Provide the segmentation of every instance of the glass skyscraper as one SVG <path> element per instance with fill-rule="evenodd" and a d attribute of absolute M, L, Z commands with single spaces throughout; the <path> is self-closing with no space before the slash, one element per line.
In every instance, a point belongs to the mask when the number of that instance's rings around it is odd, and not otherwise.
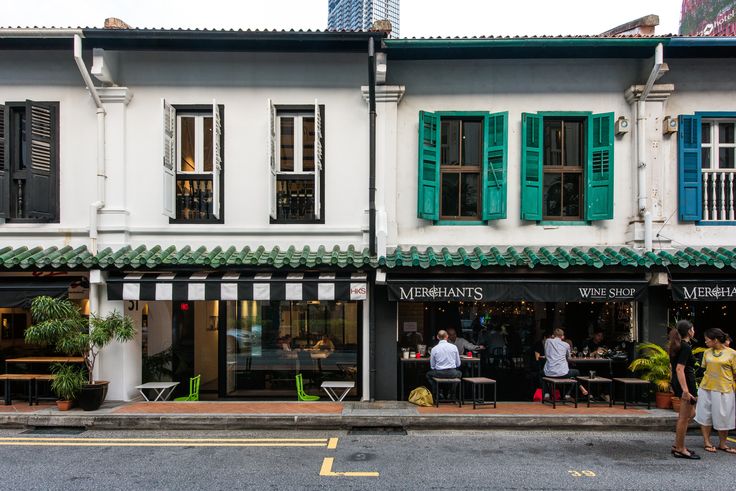
<path fill-rule="evenodd" d="M 391 23 L 393 29 L 389 37 L 399 37 L 399 0 L 328 0 L 328 29 L 333 30 L 345 29 L 350 30 L 365 30 L 370 29 L 375 21 L 388 19 Z"/>

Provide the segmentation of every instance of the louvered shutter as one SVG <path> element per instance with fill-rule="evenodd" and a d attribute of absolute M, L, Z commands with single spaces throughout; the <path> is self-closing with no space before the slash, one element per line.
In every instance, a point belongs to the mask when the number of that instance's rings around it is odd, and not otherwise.
<path fill-rule="evenodd" d="M 586 183 L 585 190 L 585 219 L 590 221 L 613 219 L 614 164 L 614 113 L 608 113 L 589 115 L 588 122 L 588 152 L 584 179 Z"/>
<path fill-rule="evenodd" d="M 4 105 L 0 105 L 0 218 L 5 219 L 9 218 L 9 207 L 10 201 L 9 196 L 10 178 L 9 155 L 8 157 L 6 138 L 6 128 L 9 128 L 9 115 L 6 111 Z"/>
<path fill-rule="evenodd" d="M 276 109 L 271 99 L 268 99 L 268 110 L 269 124 L 267 144 L 267 148 L 269 159 L 270 169 L 268 175 L 269 203 L 270 217 L 275 220 L 277 219 L 277 192 L 276 188 L 277 174 L 276 163 L 277 165 L 276 144 Z"/>
<path fill-rule="evenodd" d="M 702 132 L 701 120 L 699 116 L 679 115 L 678 147 L 678 196 L 679 220 L 684 221 L 702 221 L 703 206 L 702 171 L 702 156 L 701 152 Z"/>
<path fill-rule="evenodd" d="M 508 112 L 485 115 L 484 125 L 485 129 L 484 148 L 483 177 L 483 220 L 493 220 L 506 218 L 507 210 L 506 204 L 507 194 L 507 126 Z"/>
<path fill-rule="evenodd" d="M 314 108 L 315 128 L 314 147 L 315 163 L 314 186 L 314 211 L 315 219 L 319 220 L 321 217 L 321 177 L 323 165 L 322 127 L 321 111 L 317 100 L 315 100 Z"/>
<path fill-rule="evenodd" d="M 56 217 L 57 204 L 56 177 L 58 166 L 57 141 L 57 113 L 55 105 L 26 101 L 26 146 L 25 151 L 29 158 L 30 165 L 28 171 L 24 196 L 27 217 L 44 221 L 53 221 Z"/>
<path fill-rule="evenodd" d="M 428 220 L 439 220 L 440 182 L 440 156 L 439 147 L 440 117 L 431 112 L 419 111 L 418 159 L 418 200 L 417 213 L 418 217 Z"/>
<path fill-rule="evenodd" d="M 171 218 L 176 218 L 176 115 L 176 111 L 174 107 L 168 104 L 162 98 L 163 147 L 162 151 L 163 171 L 163 188 L 162 192 L 163 200 L 163 214 Z"/>
<path fill-rule="evenodd" d="M 522 123 L 521 188 L 521 220 L 542 220 L 542 194 L 543 172 L 543 158 L 542 154 L 543 146 L 543 118 L 537 114 L 527 113 L 522 113 Z"/>
<path fill-rule="evenodd" d="M 220 114 L 216 101 L 213 99 L 212 111 L 213 117 L 213 180 L 213 214 L 215 218 L 220 219 L 221 213 L 221 189 L 222 167 L 222 148 L 221 144 L 222 134 L 222 126 Z"/>

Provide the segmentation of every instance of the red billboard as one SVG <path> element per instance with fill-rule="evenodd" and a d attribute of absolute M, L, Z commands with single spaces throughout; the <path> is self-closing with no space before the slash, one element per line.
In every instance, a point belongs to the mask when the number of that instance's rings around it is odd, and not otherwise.
<path fill-rule="evenodd" d="M 736 36 L 736 0 L 683 0 L 681 13 L 680 34 L 688 36 Z"/>

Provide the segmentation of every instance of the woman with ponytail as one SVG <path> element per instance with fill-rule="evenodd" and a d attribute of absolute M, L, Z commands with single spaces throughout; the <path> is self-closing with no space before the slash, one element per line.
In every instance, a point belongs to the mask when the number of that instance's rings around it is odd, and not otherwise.
<path fill-rule="evenodd" d="M 691 341 L 694 334 L 694 326 L 687 320 L 680 320 L 674 329 L 670 331 L 668 348 L 671 365 L 672 378 L 671 383 L 675 396 L 681 399 L 680 409 L 676 429 L 675 444 L 672 448 L 672 454 L 677 458 L 694 459 L 701 459 L 698 455 L 686 448 L 685 443 L 685 436 L 689 422 L 695 414 L 695 399 L 694 395 L 696 391 L 695 368 L 695 360 L 692 352 Z"/>
<path fill-rule="evenodd" d="M 704 376 L 699 388 L 695 420 L 700 424 L 704 440 L 705 451 L 712 452 L 719 450 L 736 455 L 736 448 L 728 447 L 727 442 L 728 432 L 736 427 L 736 400 L 734 394 L 734 381 L 736 373 L 736 351 L 725 346 L 727 336 L 721 329 L 713 328 L 705 332 L 705 343 L 708 348 L 703 355 Z M 712 428 L 717 430 L 719 438 L 719 444 L 717 448 L 712 445 L 710 438 Z"/>

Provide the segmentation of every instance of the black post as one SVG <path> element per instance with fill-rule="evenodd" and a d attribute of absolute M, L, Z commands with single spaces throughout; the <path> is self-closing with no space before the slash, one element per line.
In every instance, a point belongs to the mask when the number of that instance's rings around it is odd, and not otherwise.
<path fill-rule="evenodd" d="M 376 242 L 375 238 L 376 218 L 375 198 L 376 192 L 376 118 L 375 89 L 375 53 L 374 40 L 372 36 L 368 39 L 368 75 L 369 97 L 369 253 L 372 258 L 376 255 Z M 374 294 L 375 273 L 369 278 L 368 289 L 369 313 L 369 387 L 371 400 L 375 400 L 375 360 L 376 356 L 375 349 L 375 319 Z"/>

